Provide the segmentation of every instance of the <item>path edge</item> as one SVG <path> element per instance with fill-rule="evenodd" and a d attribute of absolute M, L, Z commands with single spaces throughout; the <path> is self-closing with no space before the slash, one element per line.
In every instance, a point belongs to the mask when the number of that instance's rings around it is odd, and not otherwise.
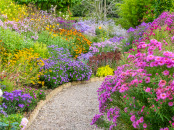
<path fill-rule="evenodd" d="M 104 77 L 94 77 L 96 78 L 92 78 L 87 81 L 79 81 L 69 82 L 62 85 L 56 88 L 47 95 L 45 100 L 40 100 L 40 102 L 38 102 L 36 107 L 30 115 L 28 119 L 28 123 L 26 129 L 28 129 L 31 125 L 37 116 L 40 110 L 46 103 L 52 99 L 52 97 L 53 97 L 60 92 L 65 88 L 69 88 L 69 87 L 81 84 L 85 84 L 97 81 L 102 81 L 106 78 Z"/>

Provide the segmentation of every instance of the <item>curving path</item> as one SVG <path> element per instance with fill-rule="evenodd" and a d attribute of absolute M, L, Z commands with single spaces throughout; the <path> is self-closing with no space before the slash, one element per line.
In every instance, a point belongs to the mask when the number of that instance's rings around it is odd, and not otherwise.
<path fill-rule="evenodd" d="M 91 126 L 90 123 L 93 117 L 96 113 L 100 113 L 98 111 L 98 105 L 99 107 L 97 96 L 97 92 L 96 92 L 99 86 L 101 85 L 102 81 L 97 81 L 87 84 L 82 84 L 70 87 L 71 88 L 64 89 L 51 99 L 40 111 L 38 115 L 31 126 L 27 129 L 30 130 L 99 130 L 95 126 Z"/>

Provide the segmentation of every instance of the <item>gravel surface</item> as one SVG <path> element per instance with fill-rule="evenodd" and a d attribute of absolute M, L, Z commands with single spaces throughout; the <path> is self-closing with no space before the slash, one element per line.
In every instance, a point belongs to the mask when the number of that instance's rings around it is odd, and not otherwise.
<path fill-rule="evenodd" d="M 98 107 L 99 105 L 97 97 L 97 92 L 96 92 L 99 86 L 101 85 L 102 81 L 96 81 L 98 82 L 94 82 L 87 84 L 82 84 L 70 87 L 71 88 L 64 89 L 55 96 L 40 110 L 38 115 L 31 126 L 30 126 L 28 130 L 100 130 L 95 127 L 96 126 L 91 126 L 90 123 L 92 119 L 95 114 L 99 113 Z"/>

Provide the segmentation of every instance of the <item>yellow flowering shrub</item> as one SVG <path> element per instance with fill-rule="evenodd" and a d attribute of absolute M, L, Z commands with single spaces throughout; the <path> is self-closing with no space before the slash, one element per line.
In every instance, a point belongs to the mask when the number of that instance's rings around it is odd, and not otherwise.
<path fill-rule="evenodd" d="M 6 19 L 13 21 L 11 20 L 18 21 L 21 19 L 23 19 L 23 18 L 28 16 L 27 10 L 27 6 L 23 5 L 16 4 L 16 3 L 11 0 L 0 0 L 0 14 L 2 14 L 6 17 L 8 18 Z"/>
<path fill-rule="evenodd" d="M 113 75 L 114 73 L 114 69 L 110 68 L 109 65 L 104 66 L 106 67 L 99 67 L 97 70 L 96 76 L 100 77 L 104 77 L 109 75 Z"/>
<path fill-rule="evenodd" d="M 27 49 L 26 48 L 22 50 L 16 50 L 16 51 L 7 61 L 4 66 L 5 66 L 6 72 L 14 73 L 17 74 L 16 78 L 18 82 L 22 84 L 37 83 L 39 81 L 38 78 L 39 71 L 40 67 L 44 65 L 43 60 L 39 58 L 39 54 L 34 52 L 33 48 Z M 44 84 L 43 82 L 42 84 Z"/>

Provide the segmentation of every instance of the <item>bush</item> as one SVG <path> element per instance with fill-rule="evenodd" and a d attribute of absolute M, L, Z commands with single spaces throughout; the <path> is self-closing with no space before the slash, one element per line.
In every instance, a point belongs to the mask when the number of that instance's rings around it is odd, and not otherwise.
<path fill-rule="evenodd" d="M 131 27 L 135 27 L 140 24 L 141 20 L 143 19 L 143 15 L 142 14 L 148 10 L 144 7 L 149 3 L 149 0 L 148 1 L 140 0 L 123 0 L 123 2 L 122 3 L 118 3 L 117 5 L 119 9 L 119 12 L 118 13 L 122 20 L 121 19 L 120 23 L 122 26 L 123 27 L 127 29 Z"/>
<path fill-rule="evenodd" d="M 14 31 L 12 31 L 9 29 L 5 29 L 1 27 L 0 28 L 0 38 L 2 43 L 3 41 L 3 47 L 9 50 L 9 52 L 13 52 L 17 49 L 18 50 L 20 50 L 24 48 L 28 48 L 33 47 L 34 43 L 31 39 L 26 39 L 21 35 Z"/>
<path fill-rule="evenodd" d="M 91 71 L 89 67 L 85 64 L 79 61 L 77 61 L 71 58 L 71 56 L 68 50 L 63 48 L 58 48 L 57 46 L 51 45 L 53 46 L 49 46 L 50 50 L 50 54 L 52 54 L 50 58 L 46 60 L 44 60 L 45 65 L 42 68 L 41 66 L 42 73 L 41 71 L 42 75 L 40 76 L 40 80 L 45 82 L 45 86 L 47 86 L 47 88 L 55 88 L 64 83 L 72 81 L 76 81 L 87 80 L 89 79 L 91 75 Z"/>
<path fill-rule="evenodd" d="M 106 67 L 100 67 L 97 69 L 97 73 L 96 76 L 100 77 L 104 77 L 109 75 L 113 75 L 114 74 L 114 70 L 113 69 L 109 67 L 109 65 L 104 66 Z"/>
<path fill-rule="evenodd" d="M 33 104 L 33 98 L 28 94 L 22 93 L 22 90 L 16 90 L 11 93 L 7 92 L 4 92 L 3 97 L 3 102 L 2 106 L 7 113 L 8 114 L 14 114 L 18 112 L 18 111 L 22 113 L 26 111 L 30 110 L 30 104 Z"/>
<path fill-rule="evenodd" d="M 24 19 L 23 18 L 28 16 L 27 10 L 27 6 L 15 4 L 12 0 L 1 0 L 0 5 L 0 14 L 6 15 L 6 18 L 5 19 L 12 21 L 12 20 L 19 21 L 20 19 Z"/>

